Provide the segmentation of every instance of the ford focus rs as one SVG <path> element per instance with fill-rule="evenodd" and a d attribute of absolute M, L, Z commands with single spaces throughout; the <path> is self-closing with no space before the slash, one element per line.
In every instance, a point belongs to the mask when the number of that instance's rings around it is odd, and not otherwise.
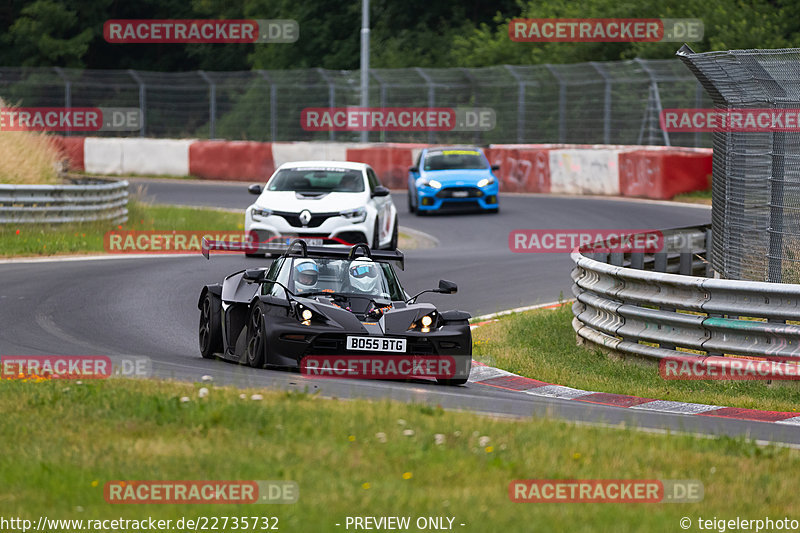
<path fill-rule="evenodd" d="M 498 199 L 499 183 L 492 171 L 500 169 L 498 165 L 491 165 L 480 148 L 446 147 L 448 148 L 426 148 L 421 151 L 414 166 L 409 169 L 408 188 L 409 210 L 420 215 L 442 210 L 482 210 L 496 213 L 499 209 Z"/>
<path fill-rule="evenodd" d="M 387 360 L 423 358 L 428 361 L 439 358 L 448 362 L 447 373 L 435 376 L 440 383 L 458 385 L 467 382 L 470 373 L 472 346 L 468 313 L 452 310 L 440 312 L 433 304 L 416 301 L 425 292 L 456 293 L 457 284 L 441 279 L 438 288 L 423 291 L 410 298 L 402 287 L 391 263 L 404 267 L 403 252 L 371 250 L 366 244 L 357 244 L 351 248 L 311 247 L 298 238 L 287 247 L 262 247 L 258 250 L 269 254 L 283 253 L 267 268 L 244 270 L 229 275 L 222 283 L 204 286 L 199 296 L 199 346 L 203 358 L 219 357 L 254 367 L 301 367 L 305 358 L 335 356 L 344 359 L 368 356 Z M 223 248 L 226 244 L 203 240 L 203 251 L 207 258 L 211 249 Z"/>

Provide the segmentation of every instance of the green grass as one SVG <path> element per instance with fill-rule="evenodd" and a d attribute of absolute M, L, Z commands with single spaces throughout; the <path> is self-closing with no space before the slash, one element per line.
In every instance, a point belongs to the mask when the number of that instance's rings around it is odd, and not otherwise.
<path fill-rule="evenodd" d="M 672 198 L 673 201 L 691 203 L 698 203 L 711 205 L 712 193 L 710 188 L 707 190 L 690 192 L 677 195 Z"/>
<path fill-rule="evenodd" d="M 199 230 L 204 231 L 236 231 L 243 230 L 243 215 L 219 210 L 169 206 L 155 206 L 131 200 L 128 205 L 129 214 L 127 223 L 120 225 L 114 225 L 107 223 L 94 223 L 44 226 L 28 224 L 8 225 L 0 225 L 0 256 L 45 256 L 61 254 L 103 253 L 104 249 L 103 239 L 106 232 L 114 230 L 169 231 Z"/>
<path fill-rule="evenodd" d="M 296 393 L 263 392 L 263 402 L 240 398 L 240 390 L 212 387 L 208 398 L 198 399 L 198 384 L 113 379 L 100 383 L 0 381 L 0 472 L 0 508 L 3 516 L 66 518 L 176 519 L 203 516 L 278 516 L 280 531 L 344 531 L 345 516 L 455 516 L 455 531 L 495 532 L 552 531 L 677 531 L 680 517 L 782 517 L 796 512 L 798 450 L 754 445 L 741 439 L 704 439 L 681 435 L 668 436 L 628 430 L 573 425 L 549 420 L 508 421 L 395 402 L 337 401 Z M 287 505 L 110 505 L 103 499 L 103 485 L 110 480 L 294 480 L 300 485 L 299 502 Z M 699 479 L 704 485 L 705 501 L 691 504 L 560 504 L 510 503 L 507 490 L 512 479 Z M 435 434 L 444 435 L 444 444 L 435 444 Z"/>
<path fill-rule="evenodd" d="M 502 317 L 499 321 L 484 325 L 473 331 L 475 358 L 511 372 L 546 382 L 587 390 L 631 395 L 648 398 L 780 411 L 794 412 L 800 410 L 800 389 L 795 382 L 785 382 L 780 385 L 754 381 L 701 381 L 665 380 L 660 377 L 657 365 L 627 360 L 612 359 L 597 348 L 577 346 L 575 333 L 571 326 L 572 312 L 569 304 L 555 310 L 538 310 Z"/>

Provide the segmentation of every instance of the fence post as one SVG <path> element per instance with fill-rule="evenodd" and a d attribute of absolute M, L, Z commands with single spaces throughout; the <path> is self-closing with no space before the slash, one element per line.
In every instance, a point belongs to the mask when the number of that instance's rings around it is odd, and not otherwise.
<path fill-rule="evenodd" d="M 590 65 L 603 77 L 605 85 L 604 92 L 604 115 L 603 138 L 606 145 L 611 144 L 610 140 L 611 126 L 611 99 L 612 95 L 611 86 L 611 79 L 602 67 L 596 62 L 590 62 Z"/>
<path fill-rule="evenodd" d="M 71 109 L 72 105 L 71 94 L 71 82 L 64 73 L 62 67 L 53 67 L 54 70 L 64 82 L 65 86 L 65 108 Z M 64 132 L 67 136 L 71 135 L 71 129 L 68 129 Z"/>
<path fill-rule="evenodd" d="M 277 119 L 276 114 L 277 94 L 275 85 L 266 71 L 262 70 L 257 71 L 270 86 L 269 98 L 270 104 L 270 141 L 275 143 L 277 134 Z"/>
<path fill-rule="evenodd" d="M 435 104 L 435 87 L 433 82 L 431 78 L 419 67 L 415 67 L 414 69 L 425 81 L 428 87 L 428 108 L 433 108 Z M 428 131 L 428 143 L 432 145 L 434 141 L 433 136 L 433 132 L 430 128 Z"/>
<path fill-rule="evenodd" d="M 128 69 L 127 72 L 139 86 L 139 103 L 141 119 L 140 137 L 144 137 L 146 133 L 146 88 L 144 83 L 140 76 L 132 69 Z"/>
<path fill-rule="evenodd" d="M 559 143 L 566 143 L 566 85 L 562 77 L 553 66 L 549 64 L 545 64 L 545 66 L 548 70 L 556 79 L 559 85 Z"/>
<path fill-rule="evenodd" d="M 328 85 L 328 105 L 329 109 L 333 109 L 335 106 L 335 85 L 325 70 L 321 68 L 317 68 L 315 69 L 325 81 Z M 329 141 L 335 141 L 335 131 L 332 127 L 329 133 Z"/>
<path fill-rule="evenodd" d="M 506 69 L 510 72 L 517 82 L 518 86 L 517 103 L 517 143 L 522 144 L 523 142 L 525 122 L 525 98 L 526 84 L 522 78 L 511 65 L 504 65 Z"/>
<path fill-rule="evenodd" d="M 211 140 L 215 139 L 216 107 L 216 85 L 206 72 L 202 70 L 198 71 L 200 75 L 209 85 L 209 101 L 210 130 L 209 137 Z"/>
<path fill-rule="evenodd" d="M 635 58 L 634 61 L 639 64 L 648 75 L 651 81 L 650 92 L 654 100 L 654 104 L 657 115 L 659 118 L 663 109 L 661 104 L 659 88 L 655 77 L 649 66 L 640 58 Z M 665 146 L 671 146 L 669 135 L 667 132 L 659 127 L 661 131 Z M 650 95 L 649 95 L 647 110 L 649 110 Z"/>
<path fill-rule="evenodd" d="M 370 73 L 378 82 L 380 87 L 379 90 L 379 103 L 381 110 L 385 109 L 386 105 L 386 84 L 383 79 L 375 69 L 370 69 Z M 380 132 L 380 142 L 386 142 L 386 130 L 382 129 Z"/>

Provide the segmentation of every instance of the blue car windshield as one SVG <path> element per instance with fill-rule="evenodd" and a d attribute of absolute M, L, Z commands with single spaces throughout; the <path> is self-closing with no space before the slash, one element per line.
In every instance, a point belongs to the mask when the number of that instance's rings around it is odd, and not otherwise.
<path fill-rule="evenodd" d="M 438 151 L 432 151 L 427 153 L 423 167 L 425 171 L 451 170 L 470 169 L 487 169 L 489 167 L 485 159 L 479 151 L 473 150 L 442 150 Z"/>

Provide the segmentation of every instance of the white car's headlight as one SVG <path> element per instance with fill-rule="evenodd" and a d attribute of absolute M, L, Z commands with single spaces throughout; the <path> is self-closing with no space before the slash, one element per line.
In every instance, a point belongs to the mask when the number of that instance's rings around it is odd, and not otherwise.
<path fill-rule="evenodd" d="M 494 177 L 488 177 L 490 178 L 485 178 L 480 180 L 477 184 L 477 187 L 480 188 L 485 187 L 494 183 L 495 181 Z"/>
<path fill-rule="evenodd" d="M 250 209 L 250 212 L 252 216 L 264 217 L 268 217 L 272 215 L 273 214 L 271 210 L 258 208 L 254 207 Z"/>
<path fill-rule="evenodd" d="M 357 223 L 362 222 L 366 219 L 366 210 L 363 206 L 359 208 L 353 209 L 340 212 L 341 216 L 353 223 Z"/>

